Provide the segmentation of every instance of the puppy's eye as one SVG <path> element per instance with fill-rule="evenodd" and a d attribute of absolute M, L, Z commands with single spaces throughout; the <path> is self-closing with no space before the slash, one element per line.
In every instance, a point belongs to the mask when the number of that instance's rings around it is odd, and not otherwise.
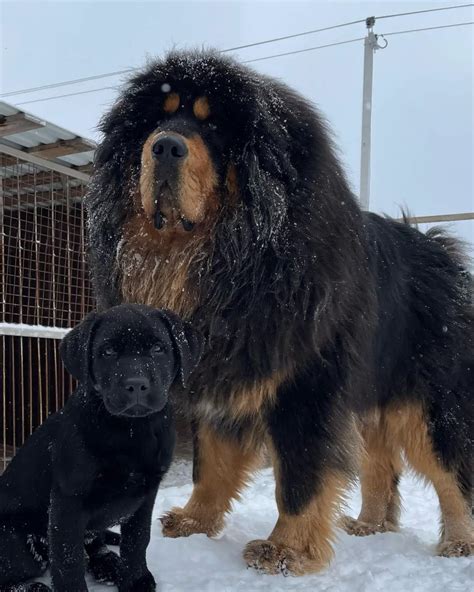
<path fill-rule="evenodd" d="M 104 357 L 110 357 L 114 355 L 115 355 L 116 351 L 115 350 L 112 346 L 107 346 L 103 349 L 102 353 Z"/>
<path fill-rule="evenodd" d="M 165 348 L 162 343 L 158 343 L 154 345 L 153 345 L 151 349 L 151 353 L 154 355 L 157 355 L 165 353 Z"/>

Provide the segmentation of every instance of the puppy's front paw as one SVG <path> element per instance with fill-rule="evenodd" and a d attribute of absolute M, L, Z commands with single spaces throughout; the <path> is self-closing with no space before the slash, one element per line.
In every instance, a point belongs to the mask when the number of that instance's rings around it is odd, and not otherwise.
<path fill-rule="evenodd" d="M 156 583 L 152 574 L 148 570 L 145 574 L 138 579 L 132 582 L 124 582 L 119 585 L 119 592 L 154 592 L 156 589 Z"/>
<path fill-rule="evenodd" d="M 91 573 L 96 581 L 104 583 L 117 585 L 119 583 L 122 576 L 123 568 L 123 563 L 119 556 L 114 551 L 108 551 L 107 553 L 92 555 L 89 560 L 88 569 Z"/>

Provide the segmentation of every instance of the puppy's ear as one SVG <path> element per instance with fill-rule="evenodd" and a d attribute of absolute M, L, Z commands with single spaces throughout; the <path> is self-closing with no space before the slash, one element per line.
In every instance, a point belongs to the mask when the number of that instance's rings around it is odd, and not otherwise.
<path fill-rule="evenodd" d="M 96 312 L 92 312 L 78 325 L 74 328 L 62 339 L 59 350 L 64 366 L 71 375 L 83 384 L 87 377 L 89 357 L 89 347 L 92 330 L 98 316 Z"/>
<path fill-rule="evenodd" d="M 161 309 L 153 311 L 152 315 L 157 315 L 167 326 L 179 358 L 180 368 L 180 373 L 182 384 L 186 388 L 189 378 L 192 372 L 198 364 L 203 353 L 204 345 L 204 337 L 189 323 L 184 321 L 176 314 L 168 310 Z"/>

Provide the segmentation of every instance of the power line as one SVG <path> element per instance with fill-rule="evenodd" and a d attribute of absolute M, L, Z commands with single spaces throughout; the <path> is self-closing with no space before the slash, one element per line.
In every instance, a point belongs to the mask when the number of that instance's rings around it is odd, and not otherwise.
<path fill-rule="evenodd" d="M 321 49 L 331 47 L 347 44 L 363 40 L 364 36 L 344 41 L 308 48 L 266 56 L 245 61 L 242 63 L 250 63 L 272 59 L 280 57 L 298 54 Z M 85 91 L 81 91 L 37 99 L 15 103 L 17 105 L 22 105 L 48 101 L 63 98 L 104 91 L 105 90 L 116 90 L 120 88 L 120 85 L 112 86 L 102 87 Z M 450 28 L 470 25 L 474 25 L 474 21 L 469 21 L 445 25 L 441 25 L 432 27 L 428 27 L 383 33 L 377 34 L 383 37 L 395 35 Z"/>
<path fill-rule="evenodd" d="M 322 45 L 314 47 L 277 54 L 272 55 L 253 59 L 242 62 L 245 63 L 250 63 L 286 56 L 307 52 L 322 49 L 324 48 L 337 46 L 352 43 L 358 41 L 364 40 L 364 37 L 360 37 L 344 41 Z"/>
<path fill-rule="evenodd" d="M 82 83 L 107 77 L 111 77 L 139 70 L 139 68 L 130 68 L 121 70 L 85 77 L 54 83 L 33 87 L 16 91 L 10 91 L 5 93 L 1 93 L 0 97 L 6 97 L 14 95 L 24 94 L 70 85 Z M 221 54 L 247 48 L 271 43 L 316 33 L 318 33 L 365 22 L 365 18 L 364 19 L 348 22 L 312 30 L 267 40 L 221 50 Z"/>
<path fill-rule="evenodd" d="M 242 63 L 250 63 L 258 61 L 266 60 L 284 56 L 313 51 L 329 47 L 332 47 L 347 44 L 363 40 L 365 37 L 361 37 L 344 41 L 298 50 L 263 57 L 245 61 Z M 112 86 L 102 87 L 95 89 L 70 93 L 26 101 L 16 103 L 17 106 L 58 99 L 62 98 L 97 92 L 108 90 L 115 90 L 120 88 L 120 84 L 116 86 Z"/>
<path fill-rule="evenodd" d="M 426 31 L 440 29 L 444 29 L 449 28 L 469 25 L 473 25 L 474 21 L 467 22 L 463 22 L 446 25 L 442 25 L 438 26 L 421 28 L 415 29 L 387 32 L 389 33 L 378 34 L 381 36 L 387 36 L 401 34 L 418 32 L 422 31 Z"/>
<path fill-rule="evenodd" d="M 139 68 L 127 68 L 129 69 L 120 70 L 112 72 L 100 74 L 54 83 L 44 85 L 20 90 L 18 91 L 10 91 L 5 93 L 1 93 L 0 97 L 6 97 L 21 94 L 26 94 L 58 87 L 76 84 L 108 77 L 111 77 L 131 72 Z"/>
<path fill-rule="evenodd" d="M 352 25 L 357 24 L 365 23 L 365 19 L 360 19 L 354 21 L 348 22 L 326 27 L 284 36 L 261 41 L 225 49 L 220 52 L 224 53 L 262 45 L 308 35 L 336 29 Z"/>
<path fill-rule="evenodd" d="M 409 12 L 403 13 L 384 15 L 378 16 L 374 18 L 377 20 L 388 18 L 392 18 L 411 15 L 434 12 L 449 10 L 463 8 L 472 7 L 474 6 L 473 2 L 468 4 L 458 5 L 454 6 L 442 7 Z"/>
<path fill-rule="evenodd" d="M 0 97 L 6 97 L 15 95 L 26 94 L 63 86 L 72 85 L 108 77 L 111 77 L 139 70 L 140 69 L 135 67 L 110 72 L 43 85 L 20 90 L 1 93 Z M 285 36 L 278 37 L 222 50 L 222 53 L 263 45 L 326 31 L 332 30 L 357 24 L 366 23 L 366 18 L 312 30 L 302 32 Z M 434 8 L 395 14 L 382 15 L 375 17 L 376 20 L 434 12 L 465 8 L 474 6 L 474 3 L 467 4 Z M 265 60 L 271 58 L 261 58 Z"/>
<path fill-rule="evenodd" d="M 69 93 L 60 95 L 56 95 L 39 99 L 35 99 L 21 102 L 15 103 L 15 105 L 20 105 L 29 104 L 46 101 L 68 97 L 81 95 L 93 93 L 102 91 L 107 90 L 116 90 L 120 88 L 120 84 L 115 86 L 110 86 L 97 88 L 84 91 L 78 91 L 73 93 Z"/>

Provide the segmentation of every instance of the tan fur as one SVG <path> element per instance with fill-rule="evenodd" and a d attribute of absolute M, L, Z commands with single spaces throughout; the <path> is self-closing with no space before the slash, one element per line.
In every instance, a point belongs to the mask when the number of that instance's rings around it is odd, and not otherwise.
<path fill-rule="evenodd" d="M 230 413 L 233 419 L 239 419 L 258 416 L 264 407 L 272 405 L 275 401 L 278 388 L 289 375 L 289 371 L 285 372 L 281 371 L 269 378 L 256 383 L 252 386 L 238 386 L 230 395 L 228 407 Z"/>
<path fill-rule="evenodd" d="M 229 196 L 231 204 L 237 204 L 240 193 L 239 189 L 237 176 L 237 172 L 236 168 L 234 164 L 229 164 L 226 177 L 226 186 L 227 192 Z"/>
<path fill-rule="evenodd" d="M 395 442 L 388 428 L 385 417 L 376 411 L 366 418 L 361 428 L 365 451 L 361 458 L 360 477 L 363 503 L 359 518 L 355 520 L 345 517 L 343 526 L 348 533 L 360 536 L 368 535 L 377 532 L 396 531 L 398 527 L 400 508 L 400 498 L 396 481 L 402 472 L 401 449 L 399 443 Z"/>
<path fill-rule="evenodd" d="M 211 427 L 203 425 L 198 434 L 199 472 L 198 479 L 194 486 L 192 496 L 184 508 L 174 508 L 162 518 L 164 536 L 172 537 L 187 536 L 196 533 L 204 533 L 210 536 L 214 536 L 220 532 L 224 525 L 225 514 L 231 510 L 232 500 L 239 499 L 241 491 L 247 483 L 252 473 L 262 462 L 261 448 L 256 441 L 249 443 L 239 443 L 219 437 Z"/>
<path fill-rule="evenodd" d="M 155 230 L 151 221 L 143 213 L 139 213 L 124 225 L 123 236 L 117 255 L 122 277 L 122 289 L 124 298 L 127 302 L 147 304 L 159 308 L 168 308 L 188 320 L 197 307 L 199 295 L 196 285 L 190 285 L 190 267 L 204 255 L 204 239 L 202 235 L 187 236 L 177 233 L 161 233 Z"/>
<path fill-rule="evenodd" d="M 393 435 L 394 440 L 403 447 L 408 461 L 415 470 L 429 480 L 433 485 L 438 495 L 443 518 L 444 531 L 443 540 L 440 546 L 440 552 L 445 551 L 446 543 L 455 543 L 464 542 L 471 546 L 471 553 L 474 548 L 474 527 L 468 506 L 462 495 L 455 476 L 444 469 L 434 453 L 431 439 L 421 406 L 408 405 L 403 408 L 395 408 L 387 413 L 388 428 Z"/>
<path fill-rule="evenodd" d="M 276 482 L 276 495 L 279 512 L 279 517 L 275 527 L 267 540 L 258 540 L 249 542 L 244 550 L 243 556 L 248 565 L 266 573 L 274 574 L 280 572 L 301 575 L 319 571 L 327 566 L 331 560 L 334 553 L 332 546 L 334 539 L 334 524 L 348 485 L 347 478 L 335 472 L 328 472 L 322 478 L 321 483 L 322 491 L 318 493 L 299 515 L 286 514 L 283 509 L 280 484 L 278 459 L 274 455 L 274 466 Z"/>
<path fill-rule="evenodd" d="M 178 109 L 180 105 L 180 96 L 176 93 L 170 93 L 166 98 L 163 105 L 163 109 L 166 113 L 170 114 L 175 113 Z"/>
<path fill-rule="evenodd" d="M 217 199 L 218 183 L 217 175 L 209 152 L 201 137 L 196 135 L 186 140 L 189 153 L 182 165 L 181 170 L 179 189 L 180 207 L 182 215 L 189 220 L 195 222 L 202 222 L 206 215 L 211 215 L 216 212 L 219 204 Z"/>
<path fill-rule="evenodd" d="M 157 140 L 158 134 L 155 132 L 149 136 L 145 142 L 142 150 L 139 186 L 142 205 L 145 212 L 148 216 L 152 217 L 155 212 L 155 188 L 156 180 L 155 169 L 156 163 L 153 156 L 152 147 Z"/>
<path fill-rule="evenodd" d="M 193 112 L 196 118 L 200 120 L 205 120 L 209 117 L 210 113 L 210 107 L 209 102 L 207 97 L 203 96 L 196 99 L 193 106 Z"/>
<path fill-rule="evenodd" d="M 161 135 L 168 133 L 161 131 L 155 131 L 146 140 L 142 148 L 140 178 L 139 185 L 142 205 L 144 212 L 150 217 L 154 216 L 157 206 L 167 216 L 169 224 L 163 232 L 175 227 L 180 231 L 181 227 L 180 222 L 181 216 L 194 223 L 203 223 L 209 227 L 209 221 L 214 219 L 219 207 L 217 175 L 209 152 L 201 137 L 197 135 L 190 138 L 182 138 L 188 149 L 188 155 L 178 164 L 179 168 L 178 194 L 176 204 L 162 203 L 157 203 L 156 186 L 156 162 L 151 148 Z"/>
<path fill-rule="evenodd" d="M 415 470 L 432 483 L 438 495 L 443 519 L 443 534 L 438 550 L 439 554 L 450 556 L 471 554 L 474 550 L 474 533 L 473 524 L 468 505 L 463 497 L 455 476 L 444 469 L 434 453 L 431 439 L 421 405 L 408 404 L 403 406 L 392 406 L 368 419 L 362 431 L 368 456 L 362 462 L 361 482 L 363 498 L 362 511 L 357 521 L 346 519 L 343 525 L 350 534 L 363 535 L 385 530 L 392 530 L 391 526 L 397 527 L 395 518 L 398 518 L 399 504 L 398 492 L 393 491 L 393 475 L 401 470 L 399 455 L 402 449 L 409 463 Z"/>

